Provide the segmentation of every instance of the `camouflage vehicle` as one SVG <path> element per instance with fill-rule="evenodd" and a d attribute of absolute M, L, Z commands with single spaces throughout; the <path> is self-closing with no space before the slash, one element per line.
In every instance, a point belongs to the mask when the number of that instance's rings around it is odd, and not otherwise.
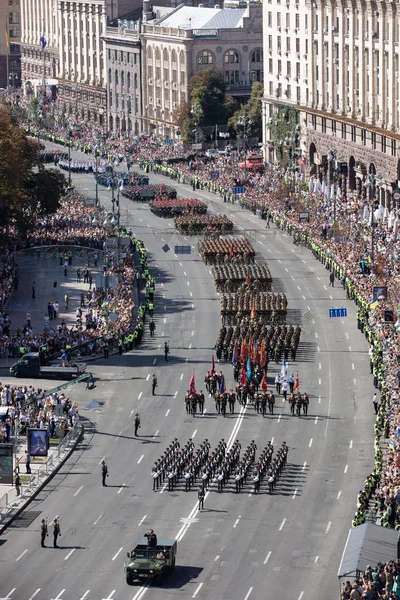
<path fill-rule="evenodd" d="M 126 575 L 126 581 L 128 585 L 132 585 L 134 581 L 153 582 L 162 585 L 164 578 L 168 571 L 174 568 L 178 543 L 174 540 L 158 540 L 156 546 L 153 547 L 149 546 L 147 541 L 144 537 L 140 542 L 131 552 L 127 552 L 128 561 L 125 561 L 124 568 Z"/>

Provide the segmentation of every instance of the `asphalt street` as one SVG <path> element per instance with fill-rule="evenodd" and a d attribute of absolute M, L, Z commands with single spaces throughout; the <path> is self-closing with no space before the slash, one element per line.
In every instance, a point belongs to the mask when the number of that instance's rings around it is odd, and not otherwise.
<path fill-rule="evenodd" d="M 289 372 L 299 373 L 301 391 L 310 394 L 309 417 L 291 417 L 288 405 L 278 398 L 274 415 L 263 419 L 250 408 L 224 418 L 216 414 L 212 400 L 206 399 L 207 414 L 195 418 L 185 413 L 184 396 L 194 371 L 197 389 L 202 389 L 205 371 L 210 368 L 214 344 L 220 327 L 219 300 L 209 270 L 197 254 L 197 240 L 174 233 L 173 222 L 153 216 L 147 205 L 133 203 L 121 197 L 121 224 L 129 226 L 148 248 L 151 272 L 156 275 L 155 338 L 147 333 L 139 350 L 90 365 L 98 380 L 94 392 L 77 385 L 71 392 L 89 426 L 81 446 L 29 508 L 30 521 L 6 531 L 1 538 L 0 595 L 11 600 L 156 600 L 175 597 L 214 600 L 304 600 L 336 597 L 338 590 L 336 572 L 355 508 L 356 495 L 373 464 L 372 433 L 373 422 L 372 379 L 369 375 L 367 345 L 356 326 L 355 306 L 347 300 L 339 283 L 329 289 L 329 274 L 307 249 L 294 246 L 291 238 L 235 205 L 226 204 L 207 192 L 196 192 L 196 197 L 207 200 L 211 211 L 226 213 L 238 228 L 249 231 L 259 259 L 267 261 L 273 278 L 273 290 L 287 293 L 289 322 L 303 327 L 296 363 L 289 362 Z M 164 486 L 153 493 L 151 467 L 175 436 L 183 444 L 191 437 L 197 445 L 207 437 L 213 449 L 222 437 L 227 443 L 239 439 L 244 447 L 254 438 L 260 452 L 270 439 L 276 448 L 285 440 L 290 448 L 287 466 L 272 497 L 266 490 L 254 497 L 249 486 L 239 495 L 230 486 L 220 495 L 213 484 L 205 502 L 205 510 L 197 513 L 197 487 L 187 494 L 180 486 L 171 493 Z M 162 588 L 126 585 L 123 569 L 124 558 L 150 526 L 162 539 L 178 538 L 177 565 Z M 40 549 L 40 519 L 60 515 L 61 527 L 60 549 L 52 549 L 51 529 L 47 548 Z M 93 176 L 73 176 L 82 191 L 94 196 Z M 110 474 L 107 488 L 101 488 L 100 462 L 106 456 Z M 329 319 L 328 308 L 347 306 L 348 318 Z M 229 388 L 234 387 L 232 366 L 220 362 Z M 191 244 L 191 255 L 174 255 L 174 245 Z M 134 438 L 133 417 L 137 410 L 141 416 L 140 437 Z M 159 384 L 155 397 L 151 396 L 151 376 L 156 372 Z M 176 184 L 180 196 L 193 197 L 190 187 Z M 111 193 L 100 187 L 100 201 L 109 206 Z M 170 343 L 170 360 L 166 364 L 162 350 L 165 339 Z M 270 364 L 269 385 L 281 365 Z M 151 175 L 151 182 L 166 181 L 160 176 Z M 96 409 L 87 407 L 92 400 L 100 402 Z M 172 249 L 166 253 L 161 249 L 166 242 Z M 302 315 L 309 310 L 310 320 Z"/>

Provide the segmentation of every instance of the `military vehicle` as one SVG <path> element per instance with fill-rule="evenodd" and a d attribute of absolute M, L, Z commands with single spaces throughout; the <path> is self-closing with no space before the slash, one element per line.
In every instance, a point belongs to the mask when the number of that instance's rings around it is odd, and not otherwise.
<path fill-rule="evenodd" d="M 126 581 L 128 585 L 132 585 L 136 581 L 141 581 L 146 583 L 153 582 L 161 586 L 168 571 L 174 568 L 178 543 L 174 540 L 158 540 L 155 546 L 149 546 L 147 539 L 143 538 L 140 542 L 131 552 L 127 552 L 127 556 L 129 560 L 124 562 L 124 568 L 126 575 Z"/>

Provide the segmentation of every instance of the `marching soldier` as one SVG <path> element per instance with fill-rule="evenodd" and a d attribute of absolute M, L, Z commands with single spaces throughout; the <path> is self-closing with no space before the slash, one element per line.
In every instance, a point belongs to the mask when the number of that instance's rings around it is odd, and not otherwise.
<path fill-rule="evenodd" d="M 199 395 L 198 393 L 198 398 L 199 410 L 201 413 L 202 414 L 204 413 L 204 409 L 205 399 L 204 394 L 202 390 L 201 389 Z"/>

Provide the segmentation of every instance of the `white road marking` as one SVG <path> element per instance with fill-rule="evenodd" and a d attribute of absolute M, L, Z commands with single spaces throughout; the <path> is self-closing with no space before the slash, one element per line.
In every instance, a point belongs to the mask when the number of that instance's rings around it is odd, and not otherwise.
<path fill-rule="evenodd" d="M 330 521 L 327 526 L 325 533 L 327 534 L 329 531 L 332 523 L 330 522 L 332 521 Z"/>
<path fill-rule="evenodd" d="M 281 419 L 281 414 L 279 414 L 278 419 L 277 423 L 278 422 L 279 423 Z"/>
<path fill-rule="evenodd" d="M 241 515 L 239 515 L 235 522 L 233 526 L 233 528 L 236 528 L 241 518 Z"/>
<path fill-rule="evenodd" d="M 29 550 L 30 549 L 25 549 L 27 550 L 23 550 L 25 551 L 21 553 L 23 554 L 20 554 L 16 560 L 17 563 Z"/>
<path fill-rule="evenodd" d="M 258 242 L 262 245 L 264 245 L 262 241 L 258 240 Z"/>
<path fill-rule="evenodd" d="M 194 332 L 192 329 L 191 336 L 193 337 L 194 336 Z"/>
<path fill-rule="evenodd" d="M 304 595 L 304 591 L 301 591 L 299 595 L 298 600 L 302 600 L 302 599 Z"/>
<path fill-rule="evenodd" d="M 192 598 L 195 598 L 204 584 L 202 583 L 200 583 L 196 589 L 193 595 L 192 594 Z"/>
<path fill-rule="evenodd" d="M 93 525 L 97 525 L 100 520 L 103 516 L 103 514 L 100 514 L 99 516 L 93 524 Z"/>
<path fill-rule="evenodd" d="M 302 470 L 304 471 L 307 465 L 307 461 L 305 461 L 303 465 Z"/>
<path fill-rule="evenodd" d="M 140 464 L 144 457 L 144 455 L 142 455 L 139 459 L 137 463 L 138 464 Z"/>
<path fill-rule="evenodd" d="M 316 416 L 314 423 L 317 424 L 318 420 L 318 416 Z"/>
<path fill-rule="evenodd" d="M 345 334 L 347 339 L 349 339 L 349 336 L 347 332 Z"/>
<path fill-rule="evenodd" d="M 138 524 L 138 526 L 141 526 L 145 519 L 146 519 L 147 515 L 144 515 L 141 520 Z"/>
<path fill-rule="evenodd" d="M 193 295 L 191 291 L 190 293 L 190 297 L 193 297 Z M 192 303 L 192 308 L 193 310 L 194 306 Z"/>
<path fill-rule="evenodd" d="M 356 379 L 354 377 L 353 381 L 355 387 L 356 385 Z"/>
<path fill-rule="evenodd" d="M 326 291 L 327 291 L 327 287 L 325 285 L 323 286 Z"/>
<path fill-rule="evenodd" d="M 187 276 L 186 272 L 184 270 L 184 276 Z"/>
<path fill-rule="evenodd" d="M 322 366 L 320 362 L 319 364 L 319 370 L 323 369 L 322 368 Z"/>
<path fill-rule="evenodd" d="M 294 282 L 295 280 L 295 279 L 292 275 L 291 278 Z"/>
<path fill-rule="evenodd" d="M 267 251 L 268 249 L 268 252 L 272 253 L 272 252 L 268 247 Z"/>
<path fill-rule="evenodd" d="M 112 561 L 115 561 L 116 559 L 123 549 L 123 547 L 121 547 L 114 556 L 113 555 Z"/>
<path fill-rule="evenodd" d="M 13 588 L 6 596 L 6 599 L 8 600 L 9 598 L 16 589 L 17 588 Z"/>
<path fill-rule="evenodd" d="M 321 347 L 317 346 L 317 352 L 320 352 L 320 348 Z"/>
<path fill-rule="evenodd" d="M 269 560 L 270 557 L 272 553 L 273 552 L 269 551 L 263 563 L 265 566 Z"/>
<path fill-rule="evenodd" d="M 333 299 L 332 294 L 331 296 L 330 294 L 330 299 L 334 300 Z"/>
<path fill-rule="evenodd" d="M 317 278 L 320 282 L 320 277 L 317 276 Z"/>
<path fill-rule="evenodd" d="M 29 600 L 33 600 L 41 590 L 41 588 L 38 588 L 34 593 L 29 599 Z"/>
<path fill-rule="evenodd" d="M 220 555 L 217 555 L 214 560 L 214 562 L 217 562 L 220 557 Z"/>
<path fill-rule="evenodd" d="M 321 385 L 322 381 L 321 382 L 321 378 L 319 378 L 319 385 Z"/>
<path fill-rule="evenodd" d="M 85 600 L 86 596 L 90 593 L 90 590 L 87 590 L 80 599 L 81 600 Z"/>
<path fill-rule="evenodd" d="M 54 600 L 60 600 L 60 599 L 62 595 L 65 591 L 65 589 L 63 589 L 57 596 Z"/>
<path fill-rule="evenodd" d="M 303 263 L 307 263 L 306 262 L 303 258 L 302 261 Z"/>
<path fill-rule="evenodd" d="M 292 496 L 292 499 L 295 499 L 297 495 L 298 488 L 295 488 L 294 492 Z"/>
<path fill-rule="evenodd" d="M 146 378 L 146 381 L 148 381 L 150 377 L 150 374 L 148 374 Z"/>
<path fill-rule="evenodd" d="M 303 294 L 303 299 L 306 300 L 305 294 L 304 296 Z"/>
<path fill-rule="evenodd" d="M 274 442 L 274 437 L 272 437 L 271 440 L 271 444 L 275 443 Z"/>
<path fill-rule="evenodd" d="M 285 271 L 288 272 L 288 270 L 285 266 Z"/>
<path fill-rule="evenodd" d="M 167 318 L 165 318 L 163 319 L 164 323 L 165 325 L 167 321 Z"/>
<path fill-rule="evenodd" d="M 266 235 L 265 234 L 261 234 L 261 237 L 266 238 Z"/>
<path fill-rule="evenodd" d="M 168 409 L 165 414 L 165 418 L 166 417 L 169 415 L 170 411 L 170 409 Z"/>
<path fill-rule="evenodd" d="M 183 372 L 180 377 L 181 382 L 182 381 L 184 376 Z"/>
<path fill-rule="evenodd" d="M 342 492 L 341 490 L 340 490 L 337 495 L 337 500 L 339 500 L 341 496 Z"/>
<path fill-rule="evenodd" d="M 105 600 L 111 600 L 112 598 L 112 597 L 116 591 L 117 590 L 113 590 L 110 594 Z"/>
<path fill-rule="evenodd" d="M 321 401 L 321 396 L 319 396 L 318 402 L 320 405 Z"/>
<path fill-rule="evenodd" d="M 156 357 L 153 361 L 153 365 L 155 365 L 157 363 L 157 359 Z M 163 337 L 164 333 L 164 331 L 162 334 Z"/>
<path fill-rule="evenodd" d="M 355 370 L 355 367 L 353 362 L 352 365 L 352 370 Z"/>
<path fill-rule="evenodd" d="M 313 442 L 313 438 L 311 438 L 309 443 L 309 447 L 311 447 Z"/>
<path fill-rule="evenodd" d="M 189 349 L 193 348 L 192 347 L 192 343 L 189 344 Z"/>
<path fill-rule="evenodd" d="M 118 440 L 122 433 L 122 429 L 114 439 L 114 441 L 118 441 Z"/>
<path fill-rule="evenodd" d="M 351 346 L 348 347 L 350 352 L 351 352 Z"/>
<path fill-rule="evenodd" d="M 249 597 L 252 592 L 253 588 L 254 587 L 250 587 L 250 588 L 245 597 L 244 600 L 248 600 Z"/>
<path fill-rule="evenodd" d="M 83 484 L 81 487 L 80 485 L 80 488 L 75 492 L 74 497 L 76 497 L 82 489 L 83 488 Z"/>
<path fill-rule="evenodd" d="M 316 556 L 314 560 L 315 565 L 318 561 L 319 557 L 320 556 Z"/>
<path fill-rule="evenodd" d="M 187 280 L 187 285 L 190 286 L 190 282 L 188 281 Z"/>
<path fill-rule="evenodd" d="M 178 394 L 178 391 L 176 391 L 174 395 L 174 398 L 176 398 Z"/>
<path fill-rule="evenodd" d="M 284 518 L 279 528 L 279 531 L 283 531 L 282 530 L 286 522 L 286 518 Z"/>
<path fill-rule="evenodd" d="M 350 440 L 350 445 L 349 443 L 350 450 L 353 446 L 353 440 Z"/>
<path fill-rule="evenodd" d="M 138 396 L 138 400 L 140 400 L 143 392 L 140 392 Z"/>
<path fill-rule="evenodd" d="M 348 470 L 348 465 L 347 463 L 344 469 L 344 473 L 346 474 Z"/>
<path fill-rule="evenodd" d="M 162 488 L 159 493 L 162 494 L 165 490 L 167 486 L 167 482 L 166 484 L 165 482 Z"/>
<path fill-rule="evenodd" d="M 64 559 L 64 560 L 68 560 L 68 558 L 72 555 L 75 550 L 75 548 L 73 548 L 67 555 Z"/>
<path fill-rule="evenodd" d="M 157 436 L 159 432 L 159 430 L 157 430 L 154 435 L 152 439 L 155 439 Z"/>
<path fill-rule="evenodd" d="M 318 334 L 316 331 L 315 334 L 316 339 L 318 339 Z"/>
<path fill-rule="evenodd" d="M 192 440 L 194 438 L 197 432 L 197 428 L 193 433 L 192 436 Z"/>
<path fill-rule="evenodd" d="M 300 286 L 297 286 L 298 290 L 300 291 L 301 290 Z"/>
<path fill-rule="evenodd" d="M 125 482 L 120 488 L 117 493 L 118 494 L 120 494 L 126 485 Z"/>

